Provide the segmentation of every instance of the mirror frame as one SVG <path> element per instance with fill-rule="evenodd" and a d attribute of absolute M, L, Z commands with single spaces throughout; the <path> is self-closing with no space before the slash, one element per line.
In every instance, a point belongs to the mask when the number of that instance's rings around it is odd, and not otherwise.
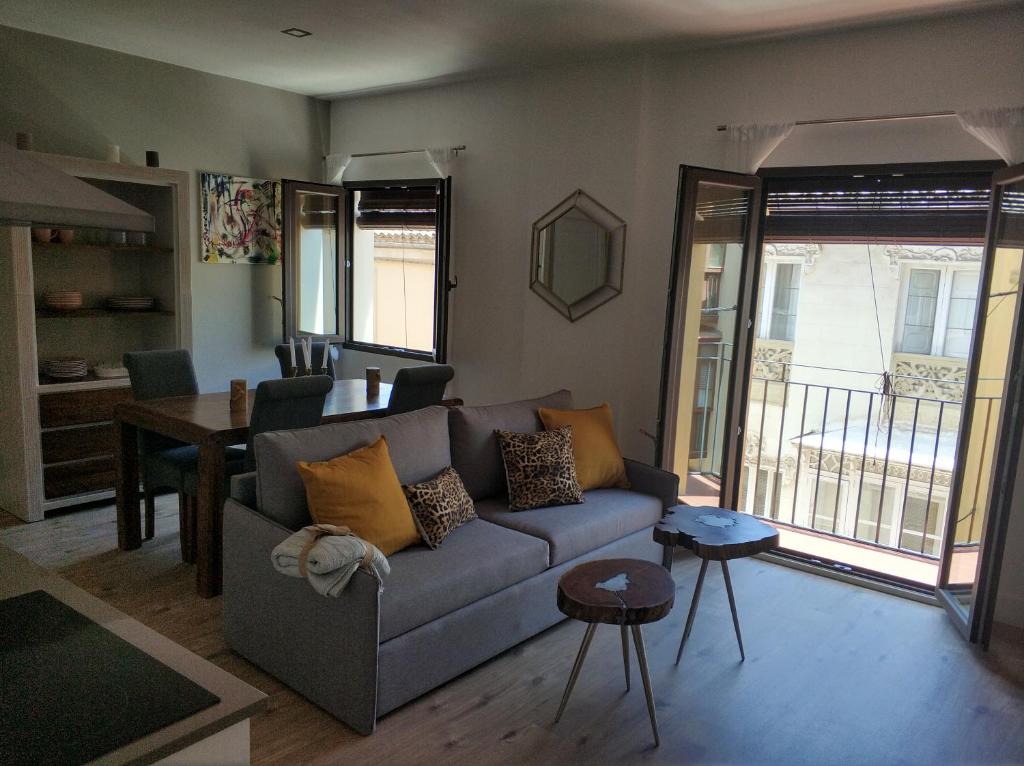
<path fill-rule="evenodd" d="M 626 222 L 602 205 L 581 189 L 577 189 L 534 223 L 532 229 L 531 268 L 530 289 L 573 323 L 621 293 L 624 268 Z M 573 209 L 577 210 L 606 232 L 608 236 L 608 267 L 605 283 L 571 304 L 566 302 L 540 281 L 542 243 L 552 238 L 550 226 Z"/>

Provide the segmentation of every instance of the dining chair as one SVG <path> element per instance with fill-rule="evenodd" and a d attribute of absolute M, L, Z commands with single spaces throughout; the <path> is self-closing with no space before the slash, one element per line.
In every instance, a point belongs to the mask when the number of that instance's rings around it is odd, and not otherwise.
<path fill-rule="evenodd" d="M 183 560 L 192 561 L 194 550 L 189 541 L 192 537 L 190 530 L 195 524 L 195 500 L 198 489 L 198 447 L 155 433 L 141 430 L 139 434 L 140 459 L 145 511 L 145 540 L 154 537 L 155 515 L 155 492 L 159 489 L 173 489 L 179 494 L 179 526 Z M 123 354 L 123 364 L 128 369 L 133 398 L 139 401 L 168 397 L 194 395 L 198 394 L 198 386 L 190 353 L 185 349 L 130 352 Z M 240 461 L 244 456 L 243 450 L 228 447 L 227 460 Z"/>
<path fill-rule="evenodd" d="M 428 365 L 415 367 L 403 368 L 398 371 L 394 380 L 387 410 L 388 415 L 412 411 L 433 405 L 440 404 L 443 399 L 447 383 L 454 378 L 454 368 L 448 365 Z"/>
<path fill-rule="evenodd" d="M 270 431 L 290 430 L 313 427 L 320 424 L 327 395 L 332 390 L 334 382 L 329 375 L 317 375 L 265 381 L 258 384 L 255 395 L 249 425 L 249 431 L 244 466 L 246 472 L 255 470 L 254 437 L 259 434 Z"/>
<path fill-rule="evenodd" d="M 275 345 L 275 353 L 280 365 L 282 379 L 289 377 L 290 359 L 290 348 L 289 344 L 284 343 Z M 312 361 L 315 368 L 323 359 L 325 343 L 315 341 L 312 345 Z M 328 353 L 327 375 L 332 379 L 337 378 L 333 352 Z M 302 365 L 302 355 L 301 348 L 296 346 L 296 356 L 298 363 Z"/>

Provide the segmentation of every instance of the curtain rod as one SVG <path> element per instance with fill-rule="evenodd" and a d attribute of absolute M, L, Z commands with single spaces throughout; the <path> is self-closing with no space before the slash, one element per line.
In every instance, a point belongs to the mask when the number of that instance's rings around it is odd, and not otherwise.
<path fill-rule="evenodd" d="M 426 147 L 419 149 L 411 149 L 391 151 L 370 152 L 364 153 L 357 153 L 349 155 L 352 159 L 357 158 L 407 154 L 414 153 L 421 153 L 427 151 Z M 467 150 L 465 145 L 458 145 L 460 146 L 451 147 L 451 151 L 456 153 Z"/>
<path fill-rule="evenodd" d="M 925 119 L 956 116 L 956 111 L 939 111 L 935 112 L 896 114 L 885 115 L 818 119 L 797 121 L 793 124 L 797 126 L 835 124 L 886 121 L 908 120 L 917 119 Z M 728 125 L 717 125 L 716 130 L 720 132 L 727 130 Z"/>

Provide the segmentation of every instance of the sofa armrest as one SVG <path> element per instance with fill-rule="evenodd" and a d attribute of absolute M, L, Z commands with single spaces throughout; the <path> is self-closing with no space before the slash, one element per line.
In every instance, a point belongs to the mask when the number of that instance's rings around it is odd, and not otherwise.
<path fill-rule="evenodd" d="M 256 471 L 241 474 L 237 474 L 231 477 L 230 482 L 230 497 L 237 501 L 242 505 L 252 508 L 257 508 L 257 494 Z"/>
<path fill-rule="evenodd" d="M 634 460 L 624 459 L 627 477 L 633 491 L 657 497 L 661 500 L 664 510 L 678 504 L 679 486 L 680 480 L 676 474 Z"/>
<path fill-rule="evenodd" d="M 227 499 L 223 517 L 223 629 L 228 646 L 364 735 L 373 732 L 376 720 L 380 595 L 380 584 L 371 574 L 358 569 L 338 599 L 318 595 L 305 580 L 284 575 L 272 568 L 271 551 L 293 532 L 236 500 Z"/>

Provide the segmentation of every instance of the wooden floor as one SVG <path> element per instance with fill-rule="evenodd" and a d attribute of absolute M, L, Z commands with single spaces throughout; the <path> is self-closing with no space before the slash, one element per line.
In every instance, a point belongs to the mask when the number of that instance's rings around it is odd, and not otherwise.
<path fill-rule="evenodd" d="M 24 526 L 0 519 L 0 540 L 270 695 L 269 710 L 252 721 L 253 762 L 257 764 L 639 763 L 876 764 L 1024 763 L 1024 662 L 1020 645 L 985 656 L 965 646 L 939 609 L 756 560 L 737 561 L 731 566 L 746 643 L 747 661 L 740 665 L 719 570 L 710 570 L 697 622 L 680 667 L 672 665 L 696 574 L 696 560 L 685 556 L 676 562 L 677 603 L 670 617 L 645 629 L 662 737 L 662 747 L 654 749 L 634 656 L 632 691 L 625 695 L 618 630 L 600 627 L 570 704 L 559 726 L 551 723 L 584 627 L 567 621 L 382 719 L 374 736 L 362 738 L 227 649 L 220 631 L 221 599 L 203 600 L 194 595 L 192 568 L 180 563 L 173 497 L 158 502 L 157 537 L 133 553 L 118 553 L 113 508 L 106 506 Z"/>

